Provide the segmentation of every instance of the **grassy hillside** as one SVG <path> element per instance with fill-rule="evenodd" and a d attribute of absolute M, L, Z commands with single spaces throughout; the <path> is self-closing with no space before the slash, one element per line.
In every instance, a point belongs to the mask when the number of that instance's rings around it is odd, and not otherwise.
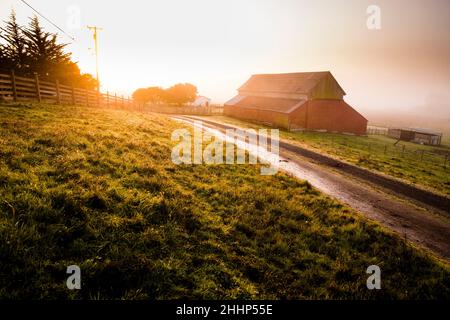
<path fill-rule="evenodd" d="M 445 167 L 445 155 L 450 153 L 450 146 L 444 145 L 439 147 L 422 145 L 401 141 L 394 147 L 395 140 L 382 136 L 376 136 L 372 135 L 367 137 L 315 132 L 296 132 L 280 131 L 280 136 L 311 149 L 319 151 L 368 169 L 378 171 L 430 190 L 450 196 L 450 156 Z M 236 125 L 257 128 L 262 126 L 223 116 L 205 117 L 205 119 L 214 119 Z"/>
<path fill-rule="evenodd" d="M 260 176 L 258 166 L 244 165 L 174 165 L 170 159 L 171 146 L 170 133 L 181 125 L 159 116 L 114 110 L 75 107 L 20 104 L 0 107 L 0 298 L 96 299 L 101 298 L 147 299 L 178 298 L 368 298 L 450 298 L 450 267 L 405 244 L 401 239 L 366 221 L 359 214 L 319 193 L 306 182 L 298 181 L 281 173 L 274 176 Z M 80 265 L 82 274 L 82 290 L 69 291 L 65 286 L 67 265 Z M 366 287 L 367 267 L 373 264 L 380 265 L 382 272 L 382 290 L 369 291 Z"/>

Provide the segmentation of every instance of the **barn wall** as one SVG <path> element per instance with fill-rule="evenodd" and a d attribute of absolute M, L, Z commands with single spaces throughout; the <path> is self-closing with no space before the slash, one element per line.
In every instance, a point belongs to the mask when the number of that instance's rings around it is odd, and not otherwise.
<path fill-rule="evenodd" d="M 413 131 L 407 130 L 403 130 L 402 128 L 400 135 L 400 139 L 406 141 L 410 141 L 414 139 L 415 133 Z"/>
<path fill-rule="evenodd" d="M 367 130 L 367 120 L 345 102 L 341 100 L 314 100 L 306 103 L 299 109 L 304 109 L 303 111 L 307 120 L 306 130 L 325 130 L 329 132 L 350 133 L 361 135 L 365 135 Z M 295 123 L 299 126 L 305 125 L 301 120 L 301 117 L 297 117 L 301 121 Z"/>
<path fill-rule="evenodd" d="M 272 124 L 273 127 L 288 129 L 325 130 L 329 132 L 350 133 L 361 135 L 365 135 L 367 130 L 367 120 L 350 106 L 342 100 L 313 100 L 306 103 L 289 114 L 282 113 L 264 110 L 245 108 L 235 106 L 225 105 L 224 110 L 225 115 L 245 120 L 267 124 Z"/>
<path fill-rule="evenodd" d="M 345 93 L 343 91 L 340 87 L 336 80 L 330 75 L 323 78 L 312 91 L 310 94 L 310 99 L 329 99 L 342 100 Z"/>
<path fill-rule="evenodd" d="M 412 141 L 417 143 L 421 143 L 431 145 L 440 145 L 441 143 L 441 136 L 433 134 L 429 134 L 417 132 L 414 133 L 414 138 Z"/>
<path fill-rule="evenodd" d="M 295 110 L 289 115 L 290 123 L 290 129 L 293 130 L 298 129 L 302 129 L 306 130 L 307 128 L 307 109 L 306 107 L 307 103 L 305 103 L 304 106 L 300 107 Z"/>
<path fill-rule="evenodd" d="M 417 143 L 429 144 L 433 144 L 432 135 L 429 135 L 415 132 L 417 133 L 414 134 L 414 138 L 415 139 L 411 140 Z M 435 142 L 434 144 L 436 144 Z"/>
<path fill-rule="evenodd" d="M 289 126 L 289 119 L 288 115 L 283 113 L 271 111 L 255 109 L 238 107 L 239 106 L 233 106 L 225 105 L 224 110 L 225 115 L 240 119 L 266 124 L 269 124 L 274 127 L 287 129 Z"/>

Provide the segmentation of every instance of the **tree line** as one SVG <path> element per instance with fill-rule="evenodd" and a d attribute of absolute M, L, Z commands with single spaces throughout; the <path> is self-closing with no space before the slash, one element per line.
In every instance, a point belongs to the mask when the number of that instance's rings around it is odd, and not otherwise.
<path fill-rule="evenodd" d="M 45 31 L 41 26 L 39 19 L 35 16 L 29 18 L 30 20 L 28 26 L 21 26 L 17 21 L 16 14 L 12 10 L 8 21 L 4 21 L 4 26 L 0 26 L 0 68 L 2 72 L 9 72 L 13 70 L 18 74 L 23 76 L 30 77 L 37 73 L 41 78 L 51 81 L 58 79 L 62 83 L 92 90 L 97 88 L 97 81 L 93 76 L 87 73 L 82 74 L 76 62 L 72 62 L 71 53 L 65 52 L 66 43 L 58 43 L 58 34 Z"/>
<path fill-rule="evenodd" d="M 135 91 L 132 95 L 133 99 L 141 103 L 157 104 L 182 105 L 187 103 L 192 102 L 196 99 L 197 95 L 197 87 L 189 83 L 180 83 L 172 86 L 166 89 L 159 87 L 154 87 L 140 88 Z"/>

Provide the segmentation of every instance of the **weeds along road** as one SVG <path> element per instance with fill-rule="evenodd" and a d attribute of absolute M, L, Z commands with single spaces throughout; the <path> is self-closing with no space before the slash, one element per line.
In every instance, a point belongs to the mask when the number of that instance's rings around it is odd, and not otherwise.
<path fill-rule="evenodd" d="M 394 231 L 411 242 L 429 250 L 436 255 L 450 261 L 450 208 L 448 198 L 425 191 L 381 175 L 335 160 L 338 165 L 331 165 L 326 161 L 328 157 L 294 145 L 284 140 L 280 140 L 279 146 L 280 156 L 279 168 L 284 171 L 300 179 L 306 180 L 319 190 L 337 199 L 360 212 L 370 219 L 378 221 L 382 225 Z M 172 116 L 173 119 L 194 125 L 194 121 L 202 121 L 203 129 L 208 132 L 214 134 L 218 132 L 224 134 L 226 129 L 238 129 L 238 127 L 191 116 Z"/>

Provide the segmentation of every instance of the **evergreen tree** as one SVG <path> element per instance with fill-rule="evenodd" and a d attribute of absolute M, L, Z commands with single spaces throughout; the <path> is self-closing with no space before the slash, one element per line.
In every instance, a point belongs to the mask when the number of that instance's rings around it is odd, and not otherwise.
<path fill-rule="evenodd" d="M 30 71 L 38 73 L 39 76 L 47 78 L 54 78 L 62 74 L 66 71 L 70 72 L 70 54 L 63 51 L 67 44 L 57 44 L 57 34 L 53 34 L 49 32 L 45 32 L 41 27 L 38 19 L 35 15 L 31 20 L 29 26 L 23 32 L 26 38 L 28 57 L 30 64 Z"/>
<path fill-rule="evenodd" d="M 4 61 L 7 65 L 8 68 L 13 68 L 25 74 L 28 70 L 28 57 L 26 49 L 26 40 L 24 36 L 23 31 L 17 22 L 16 15 L 13 9 L 10 15 L 9 21 L 5 21 L 6 25 L 4 28 L 0 28 L 0 36 L 5 42 L 1 49 L 3 56 Z"/>
<path fill-rule="evenodd" d="M 0 70 L 4 71 L 9 72 L 9 69 L 11 69 L 11 62 L 6 55 L 6 48 L 4 45 L 0 44 Z M 1 37 L 1 29 L 0 31 L 0 39 Z"/>
<path fill-rule="evenodd" d="M 12 68 L 20 75 L 30 76 L 35 72 L 42 78 L 52 81 L 57 79 L 63 84 L 73 85 L 77 87 L 95 90 L 97 86 L 97 81 L 89 74 L 82 74 L 76 62 L 71 61 L 71 54 L 64 51 L 67 44 L 62 44 L 58 43 L 57 34 L 44 31 L 41 26 L 37 17 L 32 17 L 28 27 L 24 28 L 17 23 L 15 11 L 12 11 L 10 16 L 9 21 L 5 21 L 5 27 L 0 27 L 0 40 L 4 40 L 0 45 L 0 69 L 4 72 L 9 72 Z"/>

